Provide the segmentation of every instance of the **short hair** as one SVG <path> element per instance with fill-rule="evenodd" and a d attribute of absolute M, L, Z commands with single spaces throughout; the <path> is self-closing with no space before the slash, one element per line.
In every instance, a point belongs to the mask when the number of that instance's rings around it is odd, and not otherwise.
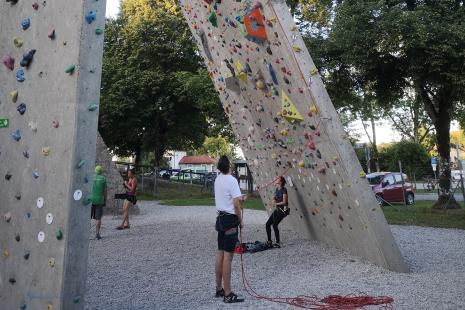
<path fill-rule="evenodd" d="M 129 172 L 131 172 L 134 176 L 136 173 L 136 169 L 135 168 L 131 168 L 130 170 L 129 168 Z"/>
<path fill-rule="evenodd" d="M 284 176 L 280 176 L 281 184 L 283 187 L 284 187 L 286 183 L 286 178 L 285 180 Z"/>
<path fill-rule="evenodd" d="M 230 162 L 227 156 L 224 155 L 219 158 L 217 166 L 218 170 L 223 174 L 228 174 L 230 170 Z"/>

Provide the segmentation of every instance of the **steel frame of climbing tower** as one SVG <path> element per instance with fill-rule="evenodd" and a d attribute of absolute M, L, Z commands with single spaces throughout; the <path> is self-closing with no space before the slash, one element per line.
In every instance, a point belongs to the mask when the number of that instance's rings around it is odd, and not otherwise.
<path fill-rule="evenodd" d="M 95 153 L 103 44 L 103 31 L 105 24 L 105 0 L 23 1 L 0 1 L 0 102 L 0 119 L 8 120 L 8 127 L 0 128 L 0 246 L 2 253 L 0 260 L 0 309 L 83 309 L 87 268 L 87 257 L 90 209 L 85 203 L 89 193 L 95 159 Z M 34 49 L 33 58 L 21 63 L 24 54 Z M 13 70 L 4 65 L 3 60 L 11 65 L 14 58 Z"/>
<path fill-rule="evenodd" d="M 276 176 L 284 174 L 287 180 L 292 223 L 295 230 L 303 235 L 342 249 L 391 270 L 405 272 L 407 268 L 386 221 L 366 180 L 360 177 L 362 170 L 354 151 L 344 132 L 337 113 L 333 106 L 311 57 L 304 44 L 287 6 L 283 0 L 249 1 L 181 0 L 180 4 L 203 56 L 211 77 L 219 94 L 236 136 L 244 152 L 256 183 L 260 185 L 260 194 L 266 205 L 271 201 L 274 189 L 269 185 Z"/>

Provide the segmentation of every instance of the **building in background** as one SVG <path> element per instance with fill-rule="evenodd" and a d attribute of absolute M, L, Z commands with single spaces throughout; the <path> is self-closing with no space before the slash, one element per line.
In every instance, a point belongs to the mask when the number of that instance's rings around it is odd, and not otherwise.
<path fill-rule="evenodd" d="M 207 155 L 202 155 L 198 156 L 184 156 L 179 162 L 179 169 L 184 170 L 191 170 L 197 172 L 211 172 L 215 171 L 215 169 L 216 161 Z"/>
<path fill-rule="evenodd" d="M 168 162 L 169 168 L 174 169 L 182 169 L 179 164 L 182 158 L 186 156 L 188 152 L 184 151 L 166 151 L 165 155 L 163 156 L 166 158 Z"/>

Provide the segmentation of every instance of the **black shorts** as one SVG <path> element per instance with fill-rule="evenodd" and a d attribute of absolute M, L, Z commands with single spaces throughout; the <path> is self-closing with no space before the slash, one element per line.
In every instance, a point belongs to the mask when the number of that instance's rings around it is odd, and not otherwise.
<path fill-rule="evenodd" d="M 239 221 L 237 216 L 232 214 L 225 214 L 223 213 L 217 217 L 216 224 L 216 229 L 218 232 L 218 239 L 217 237 L 218 245 L 218 249 L 226 252 L 233 253 L 236 245 L 239 243 L 238 237 L 239 229 L 238 230 Z"/>
<path fill-rule="evenodd" d="M 101 220 L 103 212 L 103 205 L 92 205 L 91 212 L 91 219 L 100 220 Z"/>
<path fill-rule="evenodd" d="M 136 204 L 137 200 L 135 195 L 130 195 L 126 194 L 126 198 L 125 199 L 132 203 L 134 205 Z"/>

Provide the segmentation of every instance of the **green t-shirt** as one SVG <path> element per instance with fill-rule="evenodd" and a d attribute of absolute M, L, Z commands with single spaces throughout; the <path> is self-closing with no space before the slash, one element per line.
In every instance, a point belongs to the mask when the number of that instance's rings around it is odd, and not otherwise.
<path fill-rule="evenodd" d="M 103 175 L 94 174 L 93 180 L 92 193 L 92 204 L 95 205 L 103 205 L 104 203 L 104 196 L 106 188 L 106 179 Z"/>

